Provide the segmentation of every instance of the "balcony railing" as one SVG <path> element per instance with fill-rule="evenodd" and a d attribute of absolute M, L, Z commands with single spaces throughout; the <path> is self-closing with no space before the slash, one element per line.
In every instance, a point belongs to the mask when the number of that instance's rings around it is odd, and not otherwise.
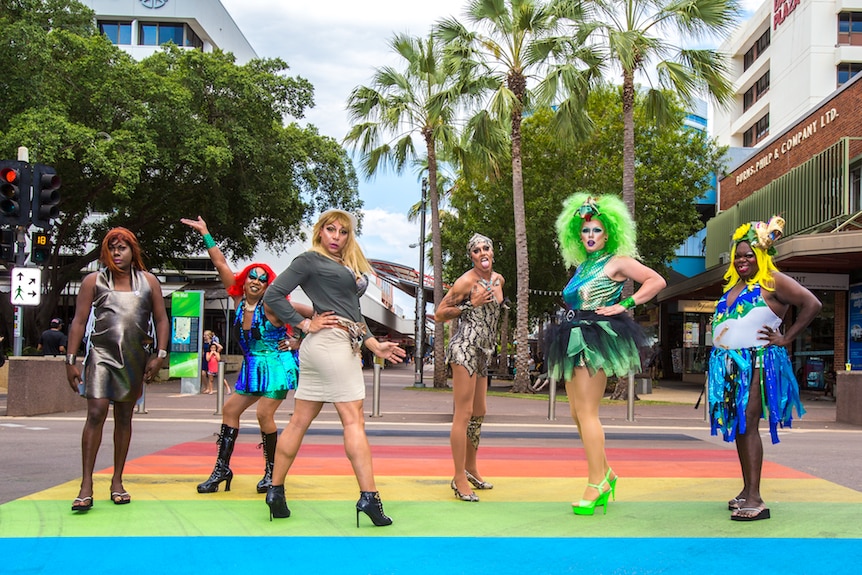
<path fill-rule="evenodd" d="M 764 221 L 776 213 L 786 218 L 785 237 L 836 227 L 853 216 L 860 206 L 859 190 L 850 190 L 850 144 L 855 142 L 854 153 L 858 153 L 858 144 L 862 139 L 846 137 L 824 151 L 765 186 L 729 209 L 722 212 L 707 222 L 706 269 L 725 262 L 721 256 L 729 251 L 730 238 L 735 229 L 747 221 Z"/>

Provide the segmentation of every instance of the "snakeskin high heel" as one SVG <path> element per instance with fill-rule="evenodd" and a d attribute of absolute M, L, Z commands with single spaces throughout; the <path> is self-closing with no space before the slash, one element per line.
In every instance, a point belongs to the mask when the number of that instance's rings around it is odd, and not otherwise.
<path fill-rule="evenodd" d="M 458 489 L 456 485 L 454 478 L 451 482 L 450 486 L 453 491 L 456 498 L 462 501 L 471 502 L 479 502 L 479 497 L 475 493 L 467 494 L 461 493 Z"/>
<path fill-rule="evenodd" d="M 467 479 L 472 486 L 477 489 L 482 490 L 488 490 L 493 489 L 494 485 L 492 483 L 480 480 L 473 475 L 469 471 L 465 471 Z"/>

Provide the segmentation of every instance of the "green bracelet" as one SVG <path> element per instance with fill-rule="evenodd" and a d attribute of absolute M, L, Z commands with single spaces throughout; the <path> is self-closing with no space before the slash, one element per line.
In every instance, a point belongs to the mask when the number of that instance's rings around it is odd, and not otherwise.
<path fill-rule="evenodd" d="M 620 305 L 624 307 L 625 309 L 629 309 L 635 306 L 636 304 L 632 296 L 630 296 L 624 300 L 620 302 Z"/>
<path fill-rule="evenodd" d="M 203 235 L 203 239 L 206 249 L 210 249 L 211 248 L 216 247 L 216 243 L 211 235 L 211 234 L 208 233 Z"/>

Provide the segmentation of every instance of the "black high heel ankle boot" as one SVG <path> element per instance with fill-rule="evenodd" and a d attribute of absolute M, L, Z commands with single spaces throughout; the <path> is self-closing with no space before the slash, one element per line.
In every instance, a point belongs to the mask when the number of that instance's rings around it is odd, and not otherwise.
<path fill-rule="evenodd" d="M 278 436 L 277 432 L 267 433 L 261 432 L 262 440 L 261 444 L 265 460 L 265 473 L 263 477 L 257 485 L 257 493 L 266 493 L 272 482 L 272 474 L 276 447 Z"/>
<path fill-rule="evenodd" d="M 225 492 L 230 491 L 230 487 L 233 477 L 233 473 L 229 466 L 230 461 L 238 433 L 239 429 L 222 424 L 218 440 L 219 450 L 217 460 L 213 471 L 210 477 L 204 482 L 197 486 L 198 493 L 213 493 L 218 491 L 219 485 L 222 481 L 226 481 Z"/>
<path fill-rule="evenodd" d="M 392 524 L 392 519 L 385 515 L 380 497 L 378 492 L 370 492 L 362 491 L 360 498 L 356 503 L 357 517 L 357 529 L 359 526 L 359 513 L 363 512 L 371 519 L 375 526 L 386 526 Z"/>
<path fill-rule="evenodd" d="M 271 484 L 266 491 L 266 502 L 270 509 L 270 521 L 274 518 L 286 518 L 290 517 L 290 511 L 287 505 L 285 496 L 284 485 L 276 486 Z"/>

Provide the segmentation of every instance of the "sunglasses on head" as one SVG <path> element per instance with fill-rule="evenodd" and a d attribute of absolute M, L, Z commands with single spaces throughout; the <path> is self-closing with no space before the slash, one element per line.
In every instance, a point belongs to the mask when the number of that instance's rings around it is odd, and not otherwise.
<path fill-rule="evenodd" d="M 265 272 L 258 275 L 258 271 L 253 269 L 254 270 L 249 271 L 248 276 L 249 280 L 257 280 L 263 283 L 267 283 L 268 279 L 268 274 Z"/>

